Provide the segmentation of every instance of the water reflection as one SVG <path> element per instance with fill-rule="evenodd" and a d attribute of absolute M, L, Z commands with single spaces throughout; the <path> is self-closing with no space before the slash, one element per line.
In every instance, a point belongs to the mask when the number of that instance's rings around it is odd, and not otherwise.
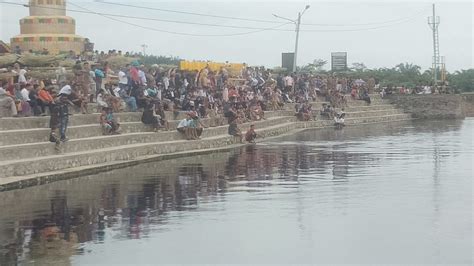
<path fill-rule="evenodd" d="M 449 142 L 458 138 L 463 126 L 473 128 L 473 120 L 432 123 L 421 123 L 347 128 L 342 131 L 326 130 L 310 131 L 254 146 L 247 146 L 234 151 L 147 164 L 76 179 L 58 182 L 38 187 L 0 193 L 0 204 L 2 211 L 0 218 L 0 264 L 11 265 L 26 263 L 68 265 L 72 255 L 87 255 L 90 251 L 85 243 L 103 244 L 108 242 L 151 238 L 156 233 L 174 230 L 170 226 L 180 222 L 180 217 L 199 212 L 212 212 L 224 207 L 215 203 L 224 202 L 237 193 L 259 194 L 259 200 L 275 200 L 268 195 L 289 193 L 302 194 L 306 184 L 313 182 L 330 182 L 331 197 L 323 200 L 333 200 L 340 210 L 349 211 L 353 193 L 350 187 L 339 184 L 374 178 L 378 175 L 377 169 L 386 164 L 396 165 L 396 160 L 405 160 L 422 163 L 421 159 L 426 158 L 426 150 L 430 149 L 431 157 L 426 161 L 433 164 L 433 207 L 439 212 L 440 176 L 444 158 L 459 156 L 461 141 Z M 312 239 L 313 232 L 305 226 L 305 203 L 301 196 L 296 199 L 296 215 L 302 237 Z M 406 159 L 407 151 L 414 152 Z M 413 145 L 418 146 L 417 152 L 413 150 Z"/>

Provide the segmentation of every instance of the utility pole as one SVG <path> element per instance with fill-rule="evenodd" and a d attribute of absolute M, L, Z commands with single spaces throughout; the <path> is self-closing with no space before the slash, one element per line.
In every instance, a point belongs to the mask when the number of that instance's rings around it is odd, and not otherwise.
<path fill-rule="evenodd" d="M 296 37 L 295 48 L 294 57 L 293 68 L 293 72 L 297 72 L 297 58 L 298 50 L 299 38 L 299 34 L 301 21 L 301 17 L 302 15 L 300 11 L 298 14 L 298 19 L 296 25 Z"/>
<path fill-rule="evenodd" d="M 440 17 L 436 16 L 435 9 L 435 4 L 432 5 L 433 13 L 432 17 L 428 17 L 428 23 L 433 32 L 433 66 L 432 64 L 433 72 L 433 77 L 434 85 L 436 85 L 438 81 L 438 71 L 441 63 L 440 62 L 439 38 L 439 34 L 438 30 L 440 22 Z"/>
<path fill-rule="evenodd" d="M 301 18 L 306 11 L 307 10 L 310 8 L 310 5 L 306 5 L 305 9 L 301 12 L 298 13 L 298 18 L 295 20 L 290 19 L 273 14 L 275 17 L 290 21 L 296 25 L 296 37 L 294 54 L 293 67 L 293 72 L 297 73 L 297 57 L 298 53 L 299 35 L 301 22 Z"/>

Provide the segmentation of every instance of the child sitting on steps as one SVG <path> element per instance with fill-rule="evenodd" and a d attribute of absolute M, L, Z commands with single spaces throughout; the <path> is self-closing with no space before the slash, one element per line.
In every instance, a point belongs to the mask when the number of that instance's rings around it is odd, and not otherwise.
<path fill-rule="evenodd" d="M 120 131 L 120 124 L 116 118 L 115 120 L 114 114 L 112 108 L 108 107 L 107 108 L 103 108 L 100 117 L 100 124 L 102 128 L 103 132 L 103 135 L 115 135 L 120 134 L 119 129 Z"/>

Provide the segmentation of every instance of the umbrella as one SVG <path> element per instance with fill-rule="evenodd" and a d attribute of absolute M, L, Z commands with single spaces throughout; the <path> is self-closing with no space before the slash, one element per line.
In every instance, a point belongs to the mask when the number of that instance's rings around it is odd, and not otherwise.
<path fill-rule="evenodd" d="M 364 85 L 366 82 L 365 81 L 361 79 L 358 79 L 353 82 L 358 86 Z"/>

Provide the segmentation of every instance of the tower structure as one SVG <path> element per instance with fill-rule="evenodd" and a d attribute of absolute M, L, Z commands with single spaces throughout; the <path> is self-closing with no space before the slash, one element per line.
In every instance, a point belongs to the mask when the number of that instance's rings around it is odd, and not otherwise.
<path fill-rule="evenodd" d="M 72 51 L 77 54 L 83 53 L 85 46 L 85 40 L 83 37 L 76 35 L 76 23 L 74 19 L 66 15 L 66 0 L 29 0 L 29 16 L 20 20 L 20 34 L 11 39 L 11 46 L 14 50 L 17 46 L 23 51 L 30 51 L 39 52 L 47 49 L 51 54 L 68 53 Z"/>
<path fill-rule="evenodd" d="M 432 5 L 433 11 L 433 15 L 432 17 L 428 17 L 428 23 L 433 33 L 433 53 L 434 51 L 433 58 L 432 68 L 433 74 L 433 80 L 435 84 L 438 82 L 439 78 L 438 73 L 440 70 L 441 62 L 439 44 L 439 32 L 438 30 L 440 22 L 440 17 L 436 16 L 435 9 L 435 4 Z"/>

